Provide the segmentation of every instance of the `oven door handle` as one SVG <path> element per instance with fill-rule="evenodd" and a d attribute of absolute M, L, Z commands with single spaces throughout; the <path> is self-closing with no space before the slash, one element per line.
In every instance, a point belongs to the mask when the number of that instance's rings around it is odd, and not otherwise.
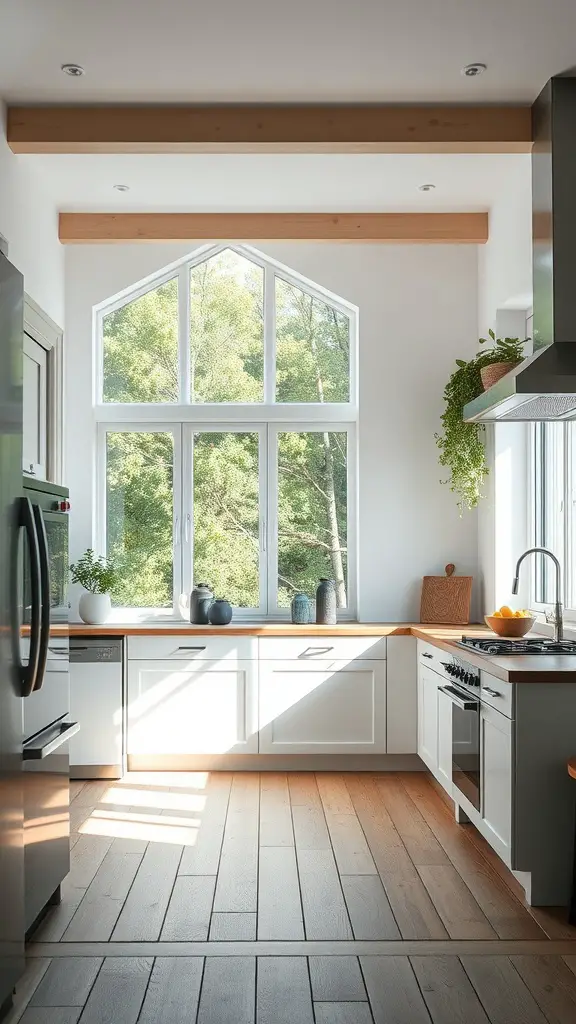
<path fill-rule="evenodd" d="M 448 696 L 452 702 L 460 709 L 464 711 L 477 711 L 479 707 L 479 701 L 469 698 L 461 692 L 450 686 L 440 686 L 438 690 Z"/>
<path fill-rule="evenodd" d="M 33 741 L 29 745 L 25 745 L 23 749 L 23 760 L 38 760 L 46 757 L 53 753 L 58 749 L 80 730 L 80 724 L 75 722 L 63 724 L 61 722 L 56 728 L 52 727 L 42 733 Z M 47 740 L 44 743 L 40 742 L 43 737 Z"/>

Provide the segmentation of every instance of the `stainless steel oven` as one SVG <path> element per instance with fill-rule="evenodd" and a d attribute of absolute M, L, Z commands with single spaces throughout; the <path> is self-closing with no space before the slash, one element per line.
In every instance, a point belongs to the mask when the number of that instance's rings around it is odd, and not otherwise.
<path fill-rule="evenodd" d="M 443 668 L 450 681 L 438 689 L 451 700 L 452 768 L 452 784 L 477 810 L 481 811 L 481 755 L 480 738 L 481 726 L 480 673 L 474 668 L 455 659 L 453 662 L 443 662 Z"/>

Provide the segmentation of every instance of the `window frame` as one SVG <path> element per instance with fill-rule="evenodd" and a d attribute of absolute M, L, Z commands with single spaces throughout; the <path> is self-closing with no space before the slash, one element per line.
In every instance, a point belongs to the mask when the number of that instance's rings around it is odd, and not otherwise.
<path fill-rule="evenodd" d="M 562 568 L 562 598 L 565 620 L 576 621 L 576 574 L 571 570 L 573 554 L 576 542 L 576 517 L 573 513 L 576 508 L 576 425 L 569 421 L 552 424 L 559 428 L 557 437 L 544 442 L 546 427 L 552 425 L 545 422 L 531 424 L 529 428 L 530 442 L 529 452 L 530 468 L 528 493 L 529 505 L 529 526 L 531 542 L 534 546 L 549 546 L 559 558 Z M 548 558 L 539 566 L 539 558 L 530 559 L 530 607 L 543 615 L 552 605 L 555 598 L 545 602 L 537 599 L 543 576 L 544 587 L 554 587 L 554 578 Z M 544 505 L 543 520 L 538 522 L 538 503 L 550 498 L 549 490 L 555 491 L 559 495 L 556 509 L 549 503 Z"/>
<path fill-rule="evenodd" d="M 358 409 L 358 308 L 249 246 L 225 242 L 208 244 L 93 308 L 93 401 L 96 430 L 96 504 L 93 533 L 95 550 L 106 552 L 106 433 L 111 432 L 171 432 L 174 439 L 173 555 L 174 577 L 173 608 L 167 609 L 114 608 L 114 618 L 181 620 L 189 615 L 180 598 L 191 591 L 193 575 L 193 436 L 195 432 L 257 432 L 259 436 L 260 556 L 260 607 L 253 609 L 235 608 L 235 619 L 288 619 L 290 611 L 277 605 L 278 551 L 277 526 L 278 494 L 277 439 L 280 432 L 343 432 L 347 433 L 347 608 L 339 610 L 339 619 L 352 620 L 357 614 L 358 590 L 357 572 L 358 472 L 357 431 Z M 229 249 L 263 269 L 264 278 L 263 315 L 263 402 L 193 403 L 190 394 L 190 269 Z M 104 356 L 104 317 L 176 278 L 178 283 L 178 344 L 179 402 L 170 403 L 111 403 L 103 400 Z M 288 403 L 276 402 L 276 277 L 344 314 L 349 320 L 349 401 L 328 403 Z M 187 516 L 191 527 L 186 534 Z"/>

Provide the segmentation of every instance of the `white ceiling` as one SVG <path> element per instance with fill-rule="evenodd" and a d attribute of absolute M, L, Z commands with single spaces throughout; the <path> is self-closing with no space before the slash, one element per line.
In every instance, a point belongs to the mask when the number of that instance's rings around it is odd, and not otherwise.
<path fill-rule="evenodd" d="M 572 0 L 475 0 L 318 0 L 207 0 L 0 0 L 0 95 L 11 101 L 61 102 L 104 101 L 362 101 L 531 101 L 550 76 L 576 65 L 576 3 Z M 485 61 L 489 71 L 477 80 L 461 77 L 460 68 L 471 61 Z M 86 76 L 75 81 L 59 71 L 65 61 L 84 65 Z"/>
<path fill-rule="evenodd" d="M 489 208 L 512 180 L 520 187 L 530 180 L 530 156 L 522 155 L 189 155 L 72 155 L 22 156 L 15 158 L 30 167 L 37 181 L 61 210 L 110 211 L 307 211 L 366 211 L 391 210 L 420 211 L 481 210 Z M 435 183 L 434 191 L 423 193 L 417 190 L 421 183 Z M 128 184 L 131 190 L 123 194 L 112 189 L 114 184 Z"/>

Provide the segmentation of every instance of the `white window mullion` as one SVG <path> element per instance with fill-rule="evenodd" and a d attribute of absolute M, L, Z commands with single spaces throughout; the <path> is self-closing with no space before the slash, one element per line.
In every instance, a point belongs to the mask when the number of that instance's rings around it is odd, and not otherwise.
<path fill-rule="evenodd" d="M 181 595 L 183 591 L 182 558 L 183 537 L 182 522 L 182 427 L 174 427 L 172 431 L 173 437 L 173 577 L 173 610 L 176 615 L 179 611 Z"/>
<path fill-rule="evenodd" d="M 275 313 L 275 274 L 271 267 L 265 265 L 264 272 L 264 404 L 271 404 L 275 402 L 276 394 L 276 336 Z"/>
<path fill-rule="evenodd" d="M 268 614 L 269 604 L 269 568 L 268 561 L 269 539 L 268 532 L 269 510 L 269 494 L 268 490 L 269 470 L 268 457 L 269 441 L 267 428 L 259 426 L 259 511 L 260 527 L 259 558 L 259 576 L 260 610 L 264 615 Z"/>
<path fill-rule="evenodd" d="M 190 326 L 190 274 L 188 265 L 184 265 L 180 269 L 178 276 L 178 335 L 179 357 L 179 401 L 183 404 L 190 404 L 191 398 L 189 324 Z"/>
<path fill-rule="evenodd" d="M 269 615 L 277 611 L 278 567 L 278 428 L 274 425 L 269 425 L 267 432 L 268 439 L 267 450 L 267 478 L 268 500 L 267 527 L 267 555 L 266 559 L 267 569 L 267 611 Z"/>

